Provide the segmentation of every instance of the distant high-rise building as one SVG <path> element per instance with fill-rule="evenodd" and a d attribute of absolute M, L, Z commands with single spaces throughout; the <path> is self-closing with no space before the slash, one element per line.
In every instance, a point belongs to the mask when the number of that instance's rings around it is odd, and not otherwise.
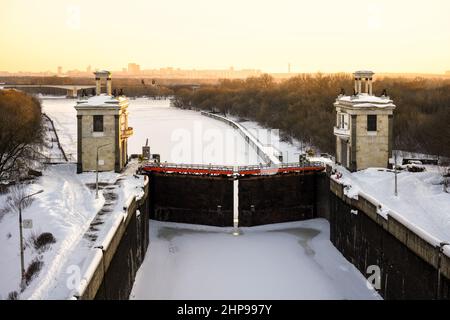
<path fill-rule="evenodd" d="M 131 74 L 139 74 L 140 72 L 140 65 L 139 65 L 135 63 L 129 63 L 128 66 L 128 73 Z"/>
<path fill-rule="evenodd" d="M 86 70 L 87 73 L 91 73 L 91 69 L 92 71 L 91 66 L 92 65 L 88 65 L 86 69 Z"/>
<path fill-rule="evenodd" d="M 62 66 L 58 66 L 57 69 L 57 74 L 60 75 L 62 74 Z"/>
<path fill-rule="evenodd" d="M 291 65 L 292 64 L 288 63 L 288 73 L 291 73 Z"/>

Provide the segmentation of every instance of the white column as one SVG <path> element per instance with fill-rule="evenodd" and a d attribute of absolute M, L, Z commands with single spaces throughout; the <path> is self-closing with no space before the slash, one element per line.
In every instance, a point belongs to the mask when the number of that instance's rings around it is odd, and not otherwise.
<path fill-rule="evenodd" d="M 107 78 L 106 80 L 107 90 L 107 95 L 111 95 L 112 93 L 112 83 L 111 78 Z"/>
<path fill-rule="evenodd" d="M 100 95 L 101 91 L 101 82 L 100 78 L 96 78 L 96 95 Z"/>
<path fill-rule="evenodd" d="M 362 82 L 361 77 L 358 81 L 358 91 L 357 92 L 358 94 L 362 92 Z"/>
<path fill-rule="evenodd" d="M 369 93 L 369 81 L 366 77 L 365 79 L 365 92 L 366 94 Z"/>
<path fill-rule="evenodd" d="M 369 95 L 373 95 L 373 87 L 372 80 L 369 80 Z"/>

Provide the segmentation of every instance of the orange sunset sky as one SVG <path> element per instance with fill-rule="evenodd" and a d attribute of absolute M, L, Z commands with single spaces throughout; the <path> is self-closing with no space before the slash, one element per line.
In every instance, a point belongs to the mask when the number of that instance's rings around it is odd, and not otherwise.
<path fill-rule="evenodd" d="M 116 70 L 126 66 L 130 62 L 140 63 L 142 70 L 170 66 L 188 69 L 254 68 L 269 72 L 286 72 L 290 62 L 292 72 L 328 72 L 351 71 L 362 68 L 372 69 L 381 72 L 413 72 L 442 73 L 450 69 L 450 1 L 446 0 L 376 0 L 343 0 L 339 1 L 325 0 L 228 0 L 224 1 L 202 0 L 127 1 L 57 0 L 2 0 L 0 14 L 0 71 L 55 71 L 58 65 L 68 69 L 85 69 L 88 65 Z"/>

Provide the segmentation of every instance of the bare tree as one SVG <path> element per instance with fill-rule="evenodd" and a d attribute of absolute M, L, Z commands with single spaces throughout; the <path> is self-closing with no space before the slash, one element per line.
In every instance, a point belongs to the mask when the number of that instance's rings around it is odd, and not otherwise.
<path fill-rule="evenodd" d="M 33 155 L 34 147 L 42 143 L 42 125 L 41 106 L 39 101 L 35 98 L 22 92 L 14 90 L 0 90 L 0 110 L 1 114 L 0 119 L 0 180 L 7 179 L 12 179 L 15 172 L 17 172 L 20 166 L 25 164 Z"/>
<path fill-rule="evenodd" d="M 17 214 L 19 213 L 19 209 L 20 205 L 22 210 L 23 209 L 29 207 L 32 203 L 34 198 L 30 197 L 26 198 L 27 194 L 26 189 L 23 185 L 15 185 L 11 187 L 10 188 L 10 192 L 6 200 L 5 206 L 3 210 Z"/>

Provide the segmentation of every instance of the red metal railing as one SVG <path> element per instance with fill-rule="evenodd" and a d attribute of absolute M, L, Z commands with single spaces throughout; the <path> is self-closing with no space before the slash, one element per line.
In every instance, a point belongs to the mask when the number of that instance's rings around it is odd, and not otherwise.
<path fill-rule="evenodd" d="M 146 172 L 153 172 L 174 173 L 200 175 L 225 175 L 230 176 L 234 174 L 243 175 L 269 175 L 281 173 L 298 172 L 319 172 L 324 170 L 325 166 L 320 162 L 311 162 L 309 163 L 283 163 L 276 166 L 258 165 L 240 166 L 236 167 L 230 166 L 191 164 L 159 163 L 148 163 L 141 166 L 139 170 Z"/>

